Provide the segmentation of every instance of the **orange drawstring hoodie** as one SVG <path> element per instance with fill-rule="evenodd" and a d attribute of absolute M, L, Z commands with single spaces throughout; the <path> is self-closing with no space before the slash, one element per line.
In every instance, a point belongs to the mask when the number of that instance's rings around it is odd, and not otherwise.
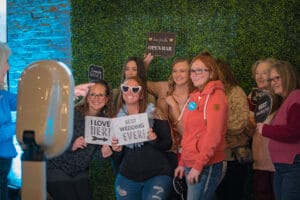
<path fill-rule="evenodd" d="M 182 148 L 182 154 L 178 165 L 193 168 L 201 172 L 204 166 L 220 162 L 225 160 L 225 135 L 227 127 L 228 115 L 228 105 L 226 96 L 224 90 L 224 86 L 221 81 L 209 81 L 201 92 L 197 89 L 190 94 L 189 102 L 185 108 L 182 121 L 183 123 L 183 137 L 181 142 Z"/>

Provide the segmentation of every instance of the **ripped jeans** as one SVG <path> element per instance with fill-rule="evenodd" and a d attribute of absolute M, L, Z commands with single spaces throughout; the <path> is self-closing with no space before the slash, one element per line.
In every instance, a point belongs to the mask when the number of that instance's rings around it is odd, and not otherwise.
<path fill-rule="evenodd" d="M 128 179 L 122 175 L 118 174 L 115 183 L 115 187 L 116 199 L 119 200 L 168 200 L 172 186 L 172 181 L 171 177 L 167 176 L 168 175 L 155 176 L 151 178 L 144 181 L 139 182 Z"/>

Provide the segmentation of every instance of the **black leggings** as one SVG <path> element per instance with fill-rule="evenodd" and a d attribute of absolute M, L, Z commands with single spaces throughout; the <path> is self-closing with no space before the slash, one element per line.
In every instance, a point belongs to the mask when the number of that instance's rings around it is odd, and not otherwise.
<path fill-rule="evenodd" d="M 47 182 L 47 191 L 52 198 L 54 200 L 88 200 L 92 199 L 92 194 L 88 178 L 83 178 L 85 179 L 81 179 L 74 181 L 75 180 L 69 181 L 68 181 Z"/>
<path fill-rule="evenodd" d="M 8 199 L 8 184 L 7 179 L 11 166 L 12 162 L 12 158 L 7 158 L 9 159 L 4 158 L 0 158 L 0 199 L 2 200 L 4 200 Z"/>

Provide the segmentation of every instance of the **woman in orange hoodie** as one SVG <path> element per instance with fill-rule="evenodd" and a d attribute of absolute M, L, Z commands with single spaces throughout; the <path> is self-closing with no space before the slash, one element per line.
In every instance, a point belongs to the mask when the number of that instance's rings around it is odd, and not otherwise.
<path fill-rule="evenodd" d="M 183 177 L 184 173 L 188 184 L 188 189 L 187 200 L 210 200 L 214 192 L 222 179 L 222 175 L 225 159 L 225 135 L 227 127 L 228 115 L 228 105 L 226 96 L 224 90 L 224 86 L 220 80 L 221 73 L 219 71 L 218 65 L 209 53 L 201 53 L 192 60 L 190 72 L 191 79 L 196 89 L 191 93 L 187 104 L 185 108 L 182 120 L 183 130 L 183 137 L 181 142 L 182 150 L 182 154 L 178 166 L 175 171 L 175 176 Z"/>

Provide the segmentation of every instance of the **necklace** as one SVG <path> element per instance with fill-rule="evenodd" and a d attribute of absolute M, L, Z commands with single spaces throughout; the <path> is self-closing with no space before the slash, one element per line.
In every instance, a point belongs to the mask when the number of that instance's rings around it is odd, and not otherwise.
<path fill-rule="evenodd" d="M 189 97 L 188 95 L 183 97 L 184 96 L 179 96 L 172 94 L 174 95 L 172 95 L 175 101 L 178 106 L 180 111 L 182 111 L 182 108 L 183 110 L 185 104 Z"/>

